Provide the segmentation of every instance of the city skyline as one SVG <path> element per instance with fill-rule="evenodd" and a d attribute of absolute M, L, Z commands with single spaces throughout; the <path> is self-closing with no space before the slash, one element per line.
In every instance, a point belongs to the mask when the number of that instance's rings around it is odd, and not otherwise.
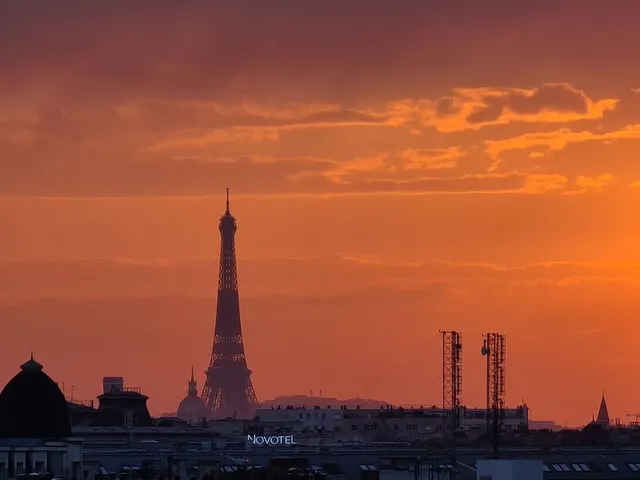
<path fill-rule="evenodd" d="M 544 0 L 530 6 L 491 0 L 480 11 L 469 2 L 366 2 L 275 2 L 266 5 L 195 1 L 186 6 L 164 1 L 95 3 L 65 0 L 69 8 L 4 1 L 0 18 L 0 53 L 0 317 L 4 325 L 0 362 L 0 379 L 9 380 L 30 350 L 80 400 L 96 396 L 103 376 L 122 375 L 128 385 L 142 387 L 155 414 L 176 409 L 194 364 L 199 386 L 211 353 L 218 267 L 218 220 L 226 186 L 231 188 L 239 230 L 237 241 L 243 333 L 253 384 L 261 399 L 322 389 L 324 396 L 373 398 L 396 404 L 439 404 L 441 400 L 441 329 L 464 334 L 463 404 L 483 407 L 485 379 L 481 334 L 500 331 L 508 336 L 507 404 L 529 403 L 532 419 L 584 424 L 595 414 L 604 388 L 612 419 L 640 412 L 640 388 L 627 377 L 640 366 L 636 325 L 640 312 L 640 220 L 634 211 L 640 200 L 640 79 L 632 58 L 640 33 L 634 24 L 640 5 L 585 4 L 578 10 Z"/>

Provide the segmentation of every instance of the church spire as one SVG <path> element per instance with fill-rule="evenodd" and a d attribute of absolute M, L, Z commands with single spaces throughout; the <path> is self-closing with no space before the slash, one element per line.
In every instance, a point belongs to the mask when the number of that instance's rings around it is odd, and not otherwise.
<path fill-rule="evenodd" d="M 197 386 L 197 381 L 195 380 L 193 367 L 192 365 L 191 376 L 191 377 L 188 383 L 188 396 L 196 396 L 198 395 Z"/>
<path fill-rule="evenodd" d="M 608 409 L 604 393 L 603 391 L 600 405 L 596 419 L 596 423 L 608 426 L 610 423 L 610 417 L 609 419 Z"/>

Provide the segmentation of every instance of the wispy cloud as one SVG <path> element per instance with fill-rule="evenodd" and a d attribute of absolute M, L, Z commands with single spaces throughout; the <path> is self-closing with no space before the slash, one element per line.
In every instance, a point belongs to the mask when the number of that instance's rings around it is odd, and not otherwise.
<path fill-rule="evenodd" d="M 540 148 L 546 151 L 555 151 L 564 149 L 571 144 L 592 141 L 602 141 L 630 139 L 636 140 L 640 138 L 640 124 L 627 125 L 624 129 L 620 130 L 602 133 L 596 133 L 589 131 L 574 131 L 565 128 L 551 132 L 533 133 L 524 134 L 517 137 L 501 140 L 490 140 L 486 141 L 487 151 L 494 159 L 504 152 L 514 150 L 525 150 L 535 148 Z"/>

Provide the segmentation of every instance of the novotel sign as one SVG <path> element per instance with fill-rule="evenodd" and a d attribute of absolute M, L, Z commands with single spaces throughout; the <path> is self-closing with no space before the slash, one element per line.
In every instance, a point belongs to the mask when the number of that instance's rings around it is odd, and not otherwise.
<path fill-rule="evenodd" d="M 298 445 L 293 435 L 281 435 L 275 436 L 253 435 L 247 435 L 246 440 L 250 443 L 254 445 L 276 446 L 281 445 Z"/>

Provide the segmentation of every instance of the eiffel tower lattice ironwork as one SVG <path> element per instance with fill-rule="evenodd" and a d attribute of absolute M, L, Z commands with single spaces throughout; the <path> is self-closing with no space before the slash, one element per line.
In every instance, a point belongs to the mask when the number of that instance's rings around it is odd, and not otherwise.
<path fill-rule="evenodd" d="M 220 220 L 219 228 L 221 237 L 218 295 L 213 347 L 210 365 L 206 372 L 206 379 L 202 393 L 202 397 L 210 418 L 252 418 L 259 404 L 250 378 L 252 372 L 248 368 L 245 354 L 240 317 L 237 271 L 235 248 L 235 235 L 237 228 L 235 217 L 231 214 L 229 206 L 229 190 L 227 189 L 226 211 Z"/>

